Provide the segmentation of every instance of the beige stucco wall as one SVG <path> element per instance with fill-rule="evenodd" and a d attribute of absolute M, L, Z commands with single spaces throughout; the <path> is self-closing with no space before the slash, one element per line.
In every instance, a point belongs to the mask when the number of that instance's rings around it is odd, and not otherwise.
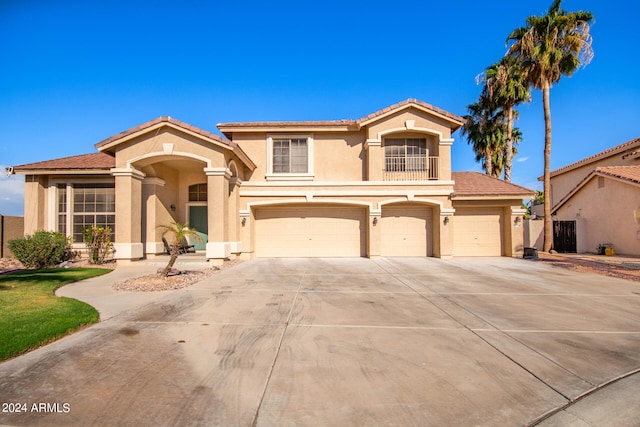
<path fill-rule="evenodd" d="M 24 228 L 24 234 L 33 234 L 35 231 L 47 229 L 48 195 L 46 189 L 48 185 L 48 176 L 27 175 L 25 178 L 25 205 Z"/>
<path fill-rule="evenodd" d="M 190 158 L 197 157 L 210 162 L 210 167 L 225 167 L 226 163 L 223 147 L 169 127 L 163 127 L 156 131 L 145 133 L 120 144 L 115 147 L 116 155 L 116 168 L 126 168 L 128 162 L 134 161 L 139 168 L 148 164 L 152 164 L 164 159 L 169 160 L 182 157 Z"/>
<path fill-rule="evenodd" d="M 416 108 L 408 108 L 383 117 L 378 121 L 376 121 L 367 126 L 367 139 L 378 139 L 390 130 L 397 129 L 407 129 L 408 121 L 413 121 L 413 123 L 409 123 L 409 127 L 421 128 L 425 128 L 441 135 L 443 139 L 447 139 L 451 137 L 450 123 L 445 120 L 429 114 Z"/>
<path fill-rule="evenodd" d="M 578 246 L 589 252 L 596 252 L 598 244 L 612 243 L 617 253 L 632 255 L 640 255 L 640 223 L 636 216 L 640 209 L 640 186 L 626 183 L 610 178 L 604 178 L 604 188 L 598 188 L 598 177 L 593 177 L 557 211 L 556 220 L 582 220 L 585 229 L 584 233 L 579 227 L 578 234 Z"/>
<path fill-rule="evenodd" d="M 626 159 L 622 159 L 623 154 L 617 154 L 610 157 L 588 164 L 551 178 L 552 190 L 552 207 L 556 204 L 571 191 L 593 171 L 598 167 L 615 166 L 640 165 L 639 161 L 629 157 Z"/>

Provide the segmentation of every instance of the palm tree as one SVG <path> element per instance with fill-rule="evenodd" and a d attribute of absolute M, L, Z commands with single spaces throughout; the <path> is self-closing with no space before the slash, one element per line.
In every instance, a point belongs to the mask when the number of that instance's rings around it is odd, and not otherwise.
<path fill-rule="evenodd" d="M 507 55 L 516 57 L 523 67 L 527 75 L 527 79 L 532 86 L 542 91 L 545 127 L 543 192 L 547 195 L 551 195 L 550 180 L 550 160 L 552 139 L 551 128 L 551 117 L 549 97 L 551 87 L 560 80 L 562 76 L 570 76 L 579 68 L 588 64 L 593 57 L 589 23 L 594 19 L 591 12 L 581 11 L 569 13 L 560 9 L 561 0 L 554 0 L 547 14 L 543 16 L 532 16 L 527 18 L 525 27 L 514 29 L 507 39 L 507 44 L 511 43 Z M 551 197 L 545 197 L 544 210 L 544 252 L 551 250 L 552 242 Z"/>
<path fill-rule="evenodd" d="M 466 135 L 468 143 L 472 144 L 473 149 L 476 155 L 476 161 L 483 161 L 483 167 L 487 175 L 494 176 L 494 165 L 496 161 L 495 155 L 501 151 L 504 139 L 503 122 L 503 114 L 492 103 L 490 98 L 487 96 L 484 90 L 478 101 L 466 107 L 470 114 L 462 117 L 466 120 L 461 129 L 462 135 Z"/>
<path fill-rule="evenodd" d="M 482 78 L 485 83 L 485 89 L 489 98 L 505 112 L 506 118 L 505 143 L 503 151 L 504 153 L 504 180 L 510 182 L 514 151 L 513 146 L 514 134 L 514 119 L 518 117 L 514 107 L 523 102 L 529 102 L 531 98 L 528 84 L 524 70 L 516 57 L 512 56 L 505 56 L 499 61 L 493 64 L 487 68 Z"/>
<path fill-rule="evenodd" d="M 165 225 L 157 227 L 164 231 L 162 234 L 163 238 L 167 235 L 171 235 L 172 238 L 169 244 L 170 250 L 170 258 L 168 264 L 162 272 L 161 275 L 165 277 L 168 276 L 180 253 L 180 249 L 183 241 L 188 237 L 193 237 L 198 240 L 202 240 L 195 229 L 190 229 L 187 224 L 182 224 L 177 222 L 173 222 L 169 225 Z"/>

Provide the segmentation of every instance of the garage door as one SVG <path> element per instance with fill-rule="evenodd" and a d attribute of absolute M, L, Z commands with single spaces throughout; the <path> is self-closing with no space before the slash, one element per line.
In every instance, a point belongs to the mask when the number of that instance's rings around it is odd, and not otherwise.
<path fill-rule="evenodd" d="M 457 208 L 454 217 L 454 256 L 500 256 L 503 254 L 502 243 L 502 208 L 469 208 L 463 209 Z"/>
<path fill-rule="evenodd" d="M 358 257 L 366 255 L 365 210 L 349 207 L 332 207 L 307 207 L 265 208 L 257 209 L 255 214 L 256 220 L 255 240 L 256 244 L 256 256 L 261 257 Z"/>
<path fill-rule="evenodd" d="M 380 228 L 381 226 L 381 256 L 416 256 L 421 257 L 432 256 L 432 209 L 425 206 L 420 207 L 395 205 L 395 206 L 383 207 Z"/>

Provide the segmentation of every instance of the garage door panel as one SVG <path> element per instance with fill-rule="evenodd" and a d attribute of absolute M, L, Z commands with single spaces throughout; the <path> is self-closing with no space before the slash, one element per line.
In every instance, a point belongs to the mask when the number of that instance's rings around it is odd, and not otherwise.
<path fill-rule="evenodd" d="M 500 256 L 503 254 L 502 221 L 502 208 L 470 208 L 468 209 L 456 209 L 454 218 L 455 222 L 454 229 L 454 254 L 457 256 Z"/>
<path fill-rule="evenodd" d="M 358 257 L 366 255 L 365 244 L 365 214 L 364 209 L 345 207 L 285 207 L 281 208 L 265 208 L 256 210 L 256 257 Z"/>
<path fill-rule="evenodd" d="M 432 209 L 428 207 L 402 206 L 388 206 L 382 208 L 381 225 L 381 256 L 432 256 Z"/>

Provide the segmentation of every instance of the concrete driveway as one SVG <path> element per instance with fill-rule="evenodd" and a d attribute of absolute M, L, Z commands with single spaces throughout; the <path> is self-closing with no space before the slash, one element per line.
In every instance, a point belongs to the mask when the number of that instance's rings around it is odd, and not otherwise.
<path fill-rule="evenodd" d="M 637 425 L 640 421 L 639 375 L 629 375 L 640 367 L 640 285 L 632 282 L 569 271 L 531 261 L 503 258 L 437 260 L 439 259 L 262 259 L 246 262 L 189 288 L 172 293 L 19 358 L 0 364 L 0 424 L 33 426 L 200 425 L 280 426 L 415 425 L 495 425 L 516 426 L 534 423 L 551 414 L 541 425 Z M 26 412 L 7 412 L 15 403 L 26 406 Z"/>

